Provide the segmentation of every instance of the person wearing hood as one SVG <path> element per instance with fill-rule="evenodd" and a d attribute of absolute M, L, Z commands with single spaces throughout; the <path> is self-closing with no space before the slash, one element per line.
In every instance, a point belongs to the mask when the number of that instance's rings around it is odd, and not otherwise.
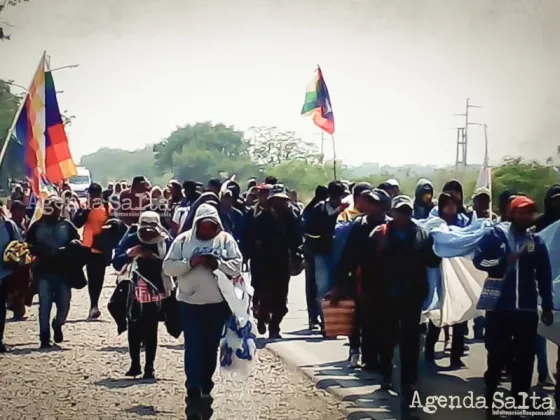
<path fill-rule="evenodd" d="M 290 198 L 281 186 L 276 185 L 271 191 L 268 201 L 268 208 L 259 214 L 254 220 L 254 248 L 252 256 L 252 269 L 260 273 L 254 285 L 255 295 L 259 297 L 256 303 L 256 315 L 259 334 L 265 334 L 268 325 L 270 339 L 280 339 L 280 324 L 288 311 L 287 304 L 290 276 L 290 264 L 297 255 L 302 242 L 299 219 L 295 215 L 290 206 Z"/>
<path fill-rule="evenodd" d="M 443 193 L 450 195 L 455 202 L 457 207 L 457 211 L 454 217 L 455 220 L 452 223 L 453 226 L 461 227 L 465 227 L 469 225 L 470 221 L 463 203 L 463 188 L 459 181 L 453 180 L 446 183 L 443 188 Z M 439 217 L 441 218 L 439 210 L 439 202 L 438 205 L 433 208 L 430 213 L 430 217 Z"/>
<path fill-rule="evenodd" d="M 430 215 L 430 213 L 435 206 L 434 199 L 434 190 L 432 182 L 426 179 L 422 178 L 417 183 L 415 191 L 414 210 L 413 214 L 413 218 L 417 220 L 422 220 L 427 219 Z"/>
<path fill-rule="evenodd" d="M 207 191 L 202 193 L 195 203 L 193 203 L 188 212 L 184 213 L 180 222 L 180 226 L 179 231 L 183 233 L 193 228 L 194 219 L 199 206 L 200 207 L 203 204 L 208 204 L 218 209 L 220 200 L 218 196 L 219 192 L 217 193 L 211 191 Z"/>
<path fill-rule="evenodd" d="M 128 335 L 129 349 L 131 360 L 131 366 L 126 376 L 135 377 L 142 374 L 140 359 L 141 344 L 144 343 L 146 357 L 144 371 L 144 379 L 155 379 L 154 365 L 158 342 L 158 327 L 161 316 L 161 302 L 170 296 L 174 286 L 171 278 L 162 273 L 163 260 L 171 243 L 171 239 L 161 224 L 160 216 L 154 211 L 143 211 L 139 218 L 138 228 L 124 237 L 115 250 L 115 256 L 113 262 L 114 269 L 120 271 L 130 265 L 133 284 L 135 301 L 129 314 Z"/>
<path fill-rule="evenodd" d="M 560 219 L 560 186 L 558 184 L 551 187 L 547 192 L 544 199 L 544 214 L 539 217 L 536 221 L 536 232 L 539 232 L 543 230 Z"/>
<path fill-rule="evenodd" d="M 187 397 L 190 401 L 195 401 L 204 396 L 210 396 L 214 386 L 212 378 L 217 366 L 218 350 L 223 328 L 231 313 L 229 306 L 223 297 L 215 277 L 215 271 L 219 270 L 231 279 L 241 274 L 242 256 L 236 241 L 230 234 L 224 231 L 217 209 L 210 204 L 202 204 L 197 208 L 193 223 L 193 228 L 181 234 L 175 239 L 163 264 L 163 270 L 166 275 L 176 277 L 178 281 L 177 293 L 181 322 L 184 335 L 184 351 Z"/>

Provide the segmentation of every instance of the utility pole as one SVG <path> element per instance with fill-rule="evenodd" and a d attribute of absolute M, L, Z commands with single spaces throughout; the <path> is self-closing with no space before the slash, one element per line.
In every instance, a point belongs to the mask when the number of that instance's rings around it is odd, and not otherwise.
<path fill-rule="evenodd" d="M 474 123 L 469 120 L 470 114 L 469 110 L 472 108 L 482 108 L 479 106 L 470 104 L 470 98 L 466 98 L 466 109 L 464 114 L 454 114 L 457 116 L 461 116 L 465 117 L 465 126 L 457 129 L 457 146 L 456 161 L 455 165 L 457 171 L 460 166 L 467 167 L 468 138 L 468 129 L 470 125 L 479 125 L 478 123 Z"/>

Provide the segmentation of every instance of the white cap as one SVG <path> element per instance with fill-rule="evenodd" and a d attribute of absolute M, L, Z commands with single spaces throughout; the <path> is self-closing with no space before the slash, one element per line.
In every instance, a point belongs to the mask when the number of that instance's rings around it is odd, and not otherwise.
<path fill-rule="evenodd" d="M 392 187 L 396 187 L 400 189 L 400 185 L 398 181 L 395 179 L 389 179 L 385 182 L 388 184 L 392 186 Z"/>

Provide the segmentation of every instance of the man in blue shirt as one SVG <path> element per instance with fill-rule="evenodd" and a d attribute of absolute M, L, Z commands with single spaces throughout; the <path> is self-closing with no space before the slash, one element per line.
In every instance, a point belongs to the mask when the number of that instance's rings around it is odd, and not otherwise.
<path fill-rule="evenodd" d="M 518 196 L 512 200 L 509 207 L 511 222 L 500 223 L 484 235 L 475 254 L 473 262 L 478 269 L 487 272 L 489 280 L 495 279 L 497 295 L 495 299 L 489 299 L 487 304 L 493 307 L 486 312 L 486 326 L 485 345 L 488 353 L 487 360 L 487 370 L 485 374 L 487 406 L 491 410 L 494 395 L 500 380 L 504 364 L 513 357 L 512 395 L 521 403 L 520 394 L 530 392 L 536 349 L 536 341 L 538 322 L 537 301 L 540 294 L 542 310 L 541 320 L 547 326 L 553 323 L 553 300 L 551 270 L 547 248 L 539 237 L 527 231 L 534 223 L 536 208 L 534 201 L 524 196 Z"/>

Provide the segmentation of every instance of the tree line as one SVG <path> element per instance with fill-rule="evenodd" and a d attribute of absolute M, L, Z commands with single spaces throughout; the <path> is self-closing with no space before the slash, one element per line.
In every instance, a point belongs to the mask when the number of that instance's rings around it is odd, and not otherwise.
<path fill-rule="evenodd" d="M 80 164 L 90 169 L 95 180 L 105 185 L 110 181 L 125 179 L 129 180 L 136 175 L 146 175 L 154 184 L 163 185 L 171 178 L 204 181 L 217 176 L 228 178 L 233 174 L 242 184 L 248 179 L 254 177 L 261 180 L 267 175 L 274 175 L 290 188 L 298 191 L 303 199 L 309 199 L 317 185 L 326 185 L 333 178 L 332 161 L 325 161 L 315 144 L 303 141 L 295 132 L 282 130 L 276 127 L 252 127 L 244 132 L 219 123 L 203 122 L 181 126 L 174 131 L 165 139 L 152 146 L 133 151 L 118 149 L 103 148 L 94 153 L 82 157 Z M 480 167 L 468 167 L 456 172 L 453 168 L 408 167 L 371 169 L 366 165 L 356 168 L 349 167 L 338 161 L 339 177 L 351 181 L 367 181 L 376 186 L 389 178 L 395 178 L 400 182 L 402 191 L 413 196 L 417 180 L 422 176 L 432 180 L 436 191 L 440 191 L 446 181 L 456 179 L 463 183 L 467 200 L 474 190 Z M 493 172 L 493 192 L 495 197 L 506 189 L 528 194 L 541 203 L 548 188 L 559 181 L 559 171 L 551 164 L 542 164 L 517 158 L 507 158 Z M 9 84 L 0 80 L 0 142 L 4 141 L 22 98 L 11 93 Z M 19 179 L 23 178 L 23 145 L 15 141 L 11 141 L 0 170 L 0 185 L 5 188 L 9 177 Z M 66 117 L 66 122 L 70 123 L 71 119 Z"/>

